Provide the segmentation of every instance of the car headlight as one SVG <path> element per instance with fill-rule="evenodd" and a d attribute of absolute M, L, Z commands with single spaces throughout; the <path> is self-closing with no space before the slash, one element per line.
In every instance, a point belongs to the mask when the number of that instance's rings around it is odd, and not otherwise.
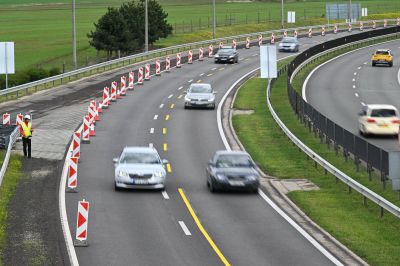
<path fill-rule="evenodd" d="M 212 102 L 216 99 L 214 97 L 209 99 L 208 98 L 208 102 Z"/>
<path fill-rule="evenodd" d="M 219 56 L 219 54 L 215 54 L 215 58 L 218 58 Z"/>
<path fill-rule="evenodd" d="M 160 178 L 164 176 L 163 172 L 159 171 L 161 172 L 157 172 L 153 174 L 153 177 Z"/>
<path fill-rule="evenodd" d="M 226 176 L 225 178 L 225 175 L 221 174 L 218 174 L 216 175 L 217 179 L 221 180 L 225 180 Z"/>
<path fill-rule="evenodd" d="M 296 45 L 295 44 L 291 44 L 291 48 L 294 48 Z"/>
<path fill-rule="evenodd" d="M 251 175 L 247 176 L 247 177 L 249 181 L 254 181 L 258 179 L 258 176 L 254 175 Z"/>
<path fill-rule="evenodd" d="M 128 175 L 128 173 L 124 171 L 119 170 L 117 173 L 118 176 L 121 177 L 127 177 Z"/>
<path fill-rule="evenodd" d="M 235 55 L 230 55 L 229 58 L 233 58 L 234 56 Z"/>
<path fill-rule="evenodd" d="M 187 96 L 185 96 L 185 100 L 186 102 L 190 102 L 191 99 Z"/>
<path fill-rule="evenodd" d="M 279 43 L 279 47 L 283 47 L 283 44 L 281 43 Z"/>

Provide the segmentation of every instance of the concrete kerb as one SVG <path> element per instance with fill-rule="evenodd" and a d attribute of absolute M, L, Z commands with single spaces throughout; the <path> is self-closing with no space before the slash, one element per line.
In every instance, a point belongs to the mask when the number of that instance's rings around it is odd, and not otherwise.
<path fill-rule="evenodd" d="M 342 260 L 342 261 L 349 262 L 349 260 L 358 265 L 368 265 L 368 264 L 322 228 L 313 221 L 283 193 L 277 184 L 278 178 L 267 175 L 260 169 L 258 169 L 260 173 L 263 177 L 267 177 L 268 182 L 267 183 L 269 186 L 262 184 L 262 190 L 266 191 L 272 198 L 276 202 L 280 202 L 280 207 L 294 220 L 304 228 L 311 235 L 322 245 L 327 247 L 330 246 L 330 250 L 332 253 L 332 248 L 335 248 L 334 255 Z M 223 123 L 224 128 L 222 129 L 226 132 L 230 132 L 232 134 L 225 134 L 231 139 L 227 140 L 231 143 L 236 143 L 238 147 L 245 151 L 245 149 L 234 130 L 232 124 L 232 112 L 231 112 L 236 96 L 243 84 L 236 84 L 236 87 L 233 89 L 234 93 L 234 99 L 230 102 L 224 101 L 223 105 L 224 105 L 223 109 L 230 109 L 229 114 L 229 120 L 228 127 Z M 259 68 L 257 68 L 251 72 L 245 77 L 246 81 L 255 75 Z M 330 245 L 325 241 L 321 242 L 326 239 L 332 242 L 336 247 Z M 231 90 L 228 94 L 233 92 Z M 286 203 L 286 205 L 281 203 Z M 279 60 L 285 59 L 283 58 Z"/>

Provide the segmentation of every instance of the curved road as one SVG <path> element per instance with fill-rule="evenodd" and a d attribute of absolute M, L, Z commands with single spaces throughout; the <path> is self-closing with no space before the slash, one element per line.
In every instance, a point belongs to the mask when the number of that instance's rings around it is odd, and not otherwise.
<path fill-rule="evenodd" d="M 142 86 L 136 86 L 135 91 L 113 105 L 101 116 L 102 120 L 96 127 L 96 137 L 91 138 L 91 144 L 82 146 L 82 155 L 78 171 L 79 193 L 67 194 L 67 208 L 71 233 L 75 234 L 77 200 L 84 198 L 91 203 L 89 226 L 89 247 L 76 249 L 80 265 L 223 265 L 221 260 L 200 231 L 189 212 L 178 190 L 181 187 L 205 229 L 228 262 L 233 265 L 331 265 L 332 263 L 279 215 L 257 194 L 230 193 L 212 194 L 206 188 L 205 167 L 214 152 L 224 147 L 217 128 L 216 111 L 210 110 L 184 110 L 182 92 L 193 82 L 202 82 L 211 83 L 218 92 L 217 97 L 218 103 L 230 86 L 240 77 L 259 66 L 258 48 L 253 47 L 249 50 L 240 50 L 240 63 L 232 65 L 215 65 L 211 59 L 183 66 L 181 70 L 175 69 L 158 77 L 154 77 Z M 118 156 L 125 145 L 151 145 L 157 148 L 162 158 L 168 159 L 171 164 L 172 172 L 168 174 L 166 192 L 130 191 L 114 192 L 112 158 Z M 301 39 L 303 49 L 334 36 Z M 167 143 L 167 151 L 163 151 L 163 145 Z M 161 132 L 163 128 L 167 129 L 166 135 Z M 107 84 L 101 83 L 97 86 L 101 88 Z M 279 54 L 280 59 L 288 54 Z"/>
<path fill-rule="evenodd" d="M 390 104 L 395 106 L 400 110 L 400 79 L 399 75 L 400 49 L 400 42 L 398 40 L 361 49 L 340 57 L 320 67 L 309 79 L 306 89 L 306 96 L 308 102 L 323 114 L 336 123 L 348 130 L 354 134 L 358 134 L 358 114 L 361 110 L 363 104 Z M 391 49 L 394 54 L 394 64 L 392 68 L 384 66 L 371 67 L 370 58 L 377 48 Z M 367 140 L 371 143 L 388 151 L 396 151 L 400 150 L 397 139 L 392 137 L 368 137 Z"/>

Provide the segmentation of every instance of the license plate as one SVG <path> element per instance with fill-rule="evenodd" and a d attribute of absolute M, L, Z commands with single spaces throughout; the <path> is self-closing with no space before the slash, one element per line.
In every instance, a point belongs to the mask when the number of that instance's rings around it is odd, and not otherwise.
<path fill-rule="evenodd" d="M 242 181 L 229 181 L 229 184 L 232 186 L 244 186 L 244 182 Z"/>
<path fill-rule="evenodd" d="M 140 185 L 144 184 L 148 184 L 148 181 L 146 180 L 134 180 L 133 183 L 136 184 Z"/>
<path fill-rule="evenodd" d="M 379 127 L 385 127 L 385 128 L 389 126 L 386 124 L 380 124 Z"/>

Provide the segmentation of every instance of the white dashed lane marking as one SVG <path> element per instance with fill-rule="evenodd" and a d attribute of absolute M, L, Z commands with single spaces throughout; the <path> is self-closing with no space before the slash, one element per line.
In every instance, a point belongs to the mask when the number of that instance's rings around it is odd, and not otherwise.
<path fill-rule="evenodd" d="M 172 94 L 168 96 L 168 99 L 171 99 L 173 96 L 173 94 Z"/>
<path fill-rule="evenodd" d="M 159 107 L 160 109 L 164 107 L 164 104 L 161 104 Z"/>
<path fill-rule="evenodd" d="M 156 120 L 158 119 L 158 115 L 155 115 L 153 119 Z"/>
<path fill-rule="evenodd" d="M 179 90 L 183 89 L 183 86 L 182 86 L 177 89 Z"/>
<path fill-rule="evenodd" d="M 356 95 L 354 96 L 359 97 L 359 94 L 357 93 L 354 94 Z"/>
<path fill-rule="evenodd" d="M 154 134 L 154 128 L 151 128 L 150 130 L 150 134 Z"/>
<path fill-rule="evenodd" d="M 179 225 L 180 225 L 185 234 L 185 235 L 190 236 L 191 234 L 191 233 L 183 221 L 179 221 Z"/>
<path fill-rule="evenodd" d="M 163 197 L 164 197 L 164 199 L 168 200 L 169 198 L 169 196 L 165 190 L 164 190 L 161 192 Z"/>

